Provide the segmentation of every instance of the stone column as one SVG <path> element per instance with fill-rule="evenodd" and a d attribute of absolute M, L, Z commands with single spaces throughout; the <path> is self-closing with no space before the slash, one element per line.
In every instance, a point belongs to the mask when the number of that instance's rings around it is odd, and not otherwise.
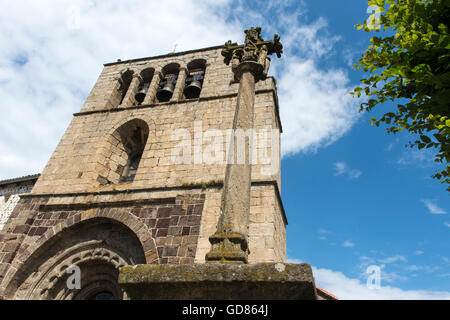
<path fill-rule="evenodd" d="M 162 78 L 162 74 L 160 70 L 156 71 L 155 71 L 153 76 L 149 87 L 143 102 L 141 103 L 144 105 L 148 105 L 153 103 L 155 99 L 156 93 L 160 82 Z"/>
<path fill-rule="evenodd" d="M 230 150 L 234 157 L 231 163 L 227 164 L 222 201 L 222 206 L 216 233 L 209 238 L 212 246 L 210 251 L 205 258 L 207 262 L 217 262 L 248 263 L 248 242 L 247 238 L 250 209 L 251 167 L 251 157 L 252 151 L 249 145 L 252 143 L 254 114 L 255 86 L 255 79 L 258 79 L 263 70 L 263 66 L 257 62 L 247 61 L 239 64 L 234 70 L 236 79 L 240 82 L 232 131 L 236 133 L 241 129 L 244 133 L 250 129 L 249 139 L 245 141 L 245 150 L 243 145 L 238 145 L 232 141 L 229 146 L 235 150 Z M 244 163 L 237 163 L 237 155 L 243 152 L 245 153 Z"/>
<path fill-rule="evenodd" d="M 132 80 L 125 96 L 122 102 L 121 106 L 125 108 L 128 107 L 132 106 L 136 104 L 135 95 L 142 80 L 141 76 L 138 74 L 134 74 Z"/>
<path fill-rule="evenodd" d="M 185 85 L 186 78 L 188 73 L 188 71 L 186 67 L 180 67 L 180 69 L 178 75 L 177 82 L 172 96 L 171 101 L 176 101 L 180 100 L 183 96 L 183 92 Z"/>

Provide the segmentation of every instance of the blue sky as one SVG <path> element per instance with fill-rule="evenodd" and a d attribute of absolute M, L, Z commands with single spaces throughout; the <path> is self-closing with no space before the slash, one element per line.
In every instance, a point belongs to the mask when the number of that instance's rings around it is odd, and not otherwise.
<path fill-rule="evenodd" d="M 104 62 L 163 54 L 176 50 L 180 51 L 221 44 L 228 40 L 242 42 L 244 28 L 261 25 L 265 39 L 279 32 L 285 51 L 281 59 L 273 58 L 270 73 L 278 79 L 281 118 L 284 130 L 282 138 L 282 195 L 289 222 L 287 230 L 287 252 L 291 262 L 305 261 L 313 265 L 316 284 L 344 299 L 450 298 L 450 250 L 449 246 L 450 218 L 450 201 L 444 186 L 429 177 L 436 168 L 431 153 L 418 152 L 404 146 L 412 139 L 407 133 L 387 135 L 384 129 L 370 126 L 369 119 L 392 107 L 387 105 L 370 115 L 358 113 L 358 102 L 348 94 L 364 74 L 352 70 L 351 65 L 368 45 L 371 35 L 354 29 L 354 25 L 368 17 L 366 1 L 359 0 L 243 1 L 165 1 L 163 6 L 160 1 L 44 1 L 26 1 L 27 5 L 8 2 L 0 14 L 0 88 L 2 119 L 0 123 L 0 180 L 41 171 L 72 118 L 72 113 L 78 111 L 100 73 Z M 365 269 L 372 264 L 381 267 L 381 289 L 367 289 Z"/>

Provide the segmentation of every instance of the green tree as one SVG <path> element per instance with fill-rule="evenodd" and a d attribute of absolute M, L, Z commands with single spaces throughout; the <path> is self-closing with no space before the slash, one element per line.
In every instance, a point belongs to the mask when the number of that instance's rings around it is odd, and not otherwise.
<path fill-rule="evenodd" d="M 381 32 L 386 36 L 380 37 L 375 36 L 370 39 L 371 44 L 354 67 L 369 72 L 369 77 L 361 80 L 362 84 L 354 89 L 351 95 L 359 97 L 364 93 L 368 98 L 360 105 L 360 111 L 370 111 L 376 106 L 392 100 L 397 106 L 377 119 L 372 117 L 372 123 L 377 126 L 381 123 L 386 124 L 388 133 L 395 133 L 405 129 L 417 136 L 417 140 L 409 143 L 411 147 L 424 148 L 435 148 L 436 152 L 434 161 L 442 163 L 444 168 L 432 175 L 443 183 L 450 184 L 450 106 L 450 41 L 449 32 L 450 10 L 450 0 L 369 0 L 367 5 L 376 10 L 363 24 L 356 25 L 357 29 L 367 32 Z"/>

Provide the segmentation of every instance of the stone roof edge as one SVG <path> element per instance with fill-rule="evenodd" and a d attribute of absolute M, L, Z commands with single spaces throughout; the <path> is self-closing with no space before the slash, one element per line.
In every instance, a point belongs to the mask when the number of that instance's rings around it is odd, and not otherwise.
<path fill-rule="evenodd" d="M 225 45 L 217 45 L 215 46 L 208 47 L 197 49 L 184 51 L 180 52 L 176 52 L 160 55 L 148 57 L 139 58 L 135 59 L 130 59 L 122 61 L 113 62 L 109 63 L 105 63 L 104 66 L 109 66 L 119 64 L 125 64 L 129 63 L 142 61 L 147 60 L 152 60 L 171 57 L 183 55 L 198 52 L 214 50 L 222 48 Z"/>
<path fill-rule="evenodd" d="M 40 174 L 33 174 L 35 175 L 30 175 L 14 178 L 10 179 L 0 180 L 0 185 L 12 184 L 13 183 L 29 181 L 36 180 L 39 178 Z"/>
<path fill-rule="evenodd" d="M 328 299 L 329 300 L 339 300 L 339 298 L 338 297 L 323 289 L 317 286 L 316 285 L 316 289 L 318 293 L 318 295 L 322 295 L 321 296 Z"/>

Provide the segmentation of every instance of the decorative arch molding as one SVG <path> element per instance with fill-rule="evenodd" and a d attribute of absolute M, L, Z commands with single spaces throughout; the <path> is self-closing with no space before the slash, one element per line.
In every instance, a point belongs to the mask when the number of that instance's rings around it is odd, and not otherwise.
<path fill-rule="evenodd" d="M 144 123 L 149 127 L 149 131 L 154 133 L 155 125 L 154 121 L 151 119 L 149 115 L 140 113 L 138 111 L 134 110 L 129 112 L 125 114 L 121 118 L 116 121 L 110 126 L 109 127 L 105 138 L 106 138 L 111 135 L 118 129 L 129 122 L 134 120 L 146 122 Z"/>
<path fill-rule="evenodd" d="M 3 295 L 6 299 L 16 298 L 23 299 L 36 299 L 55 298 L 65 296 L 76 297 L 69 292 L 62 296 L 60 291 L 51 290 L 56 284 L 55 279 L 61 279 L 69 263 L 77 265 L 90 262 L 105 265 L 111 275 L 113 271 L 127 264 L 158 263 L 158 256 L 154 240 L 146 225 L 135 216 L 123 213 L 111 214 L 99 209 L 90 209 L 85 212 L 76 214 L 50 229 L 15 259 L 10 269 L 14 271 L 10 276 L 4 279 L 5 287 Z M 123 239 L 118 240 L 118 234 L 123 235 Z"/>
<path fill-rule="evenodd" d="M 172 57 L 163 61 L 159 60 L 152 60 L 145 63 L 141 65 L 130 65 L 124 68 L 119 72 L 124 72 L 129 69 L 136 73 L 140 73 L 142 70 L 150 68 L 154 69 L 157 72 L 162 72 L 164 68 L 168 65 L 172 64 L 177 65 L 181 68 L 186 68 L 189 63 L 196 60 L 204 60 L 207 66 L 210 64 L 211 58 L 206 54 L 199 52 L 196 55 L 189 59 L 184 58 L 180 57 Z"/>
<path fill-rule="evenodd" d="M 120 249 L 109 246 L 105 243 L 98 241 L 91 241 L 91 243 L 70 248 L 53 259 L 43 265 L 44 272 L 37 274 L 37 280 L 32 284 L 31 288 L 27 288 L 20 293 L 21 287 L 16 294 L 16 298 L 23 299 L 50 299 L 54 300 L 71 299 L 87 299 L 99 291 L 105 291 L 110 292 L 117 299 L 122 299 L 122 294 L 117 282 L 117 277 L 119 269 L 123 266 L 133 264 L 132 260 L 122 258 L 127 256 Z M 74 266 L 80 268 L 81 272 L 81 284 L 80 289 L 72 289 L 67 287 L 67 281 L 72 272 L 69 268 Z"/>

